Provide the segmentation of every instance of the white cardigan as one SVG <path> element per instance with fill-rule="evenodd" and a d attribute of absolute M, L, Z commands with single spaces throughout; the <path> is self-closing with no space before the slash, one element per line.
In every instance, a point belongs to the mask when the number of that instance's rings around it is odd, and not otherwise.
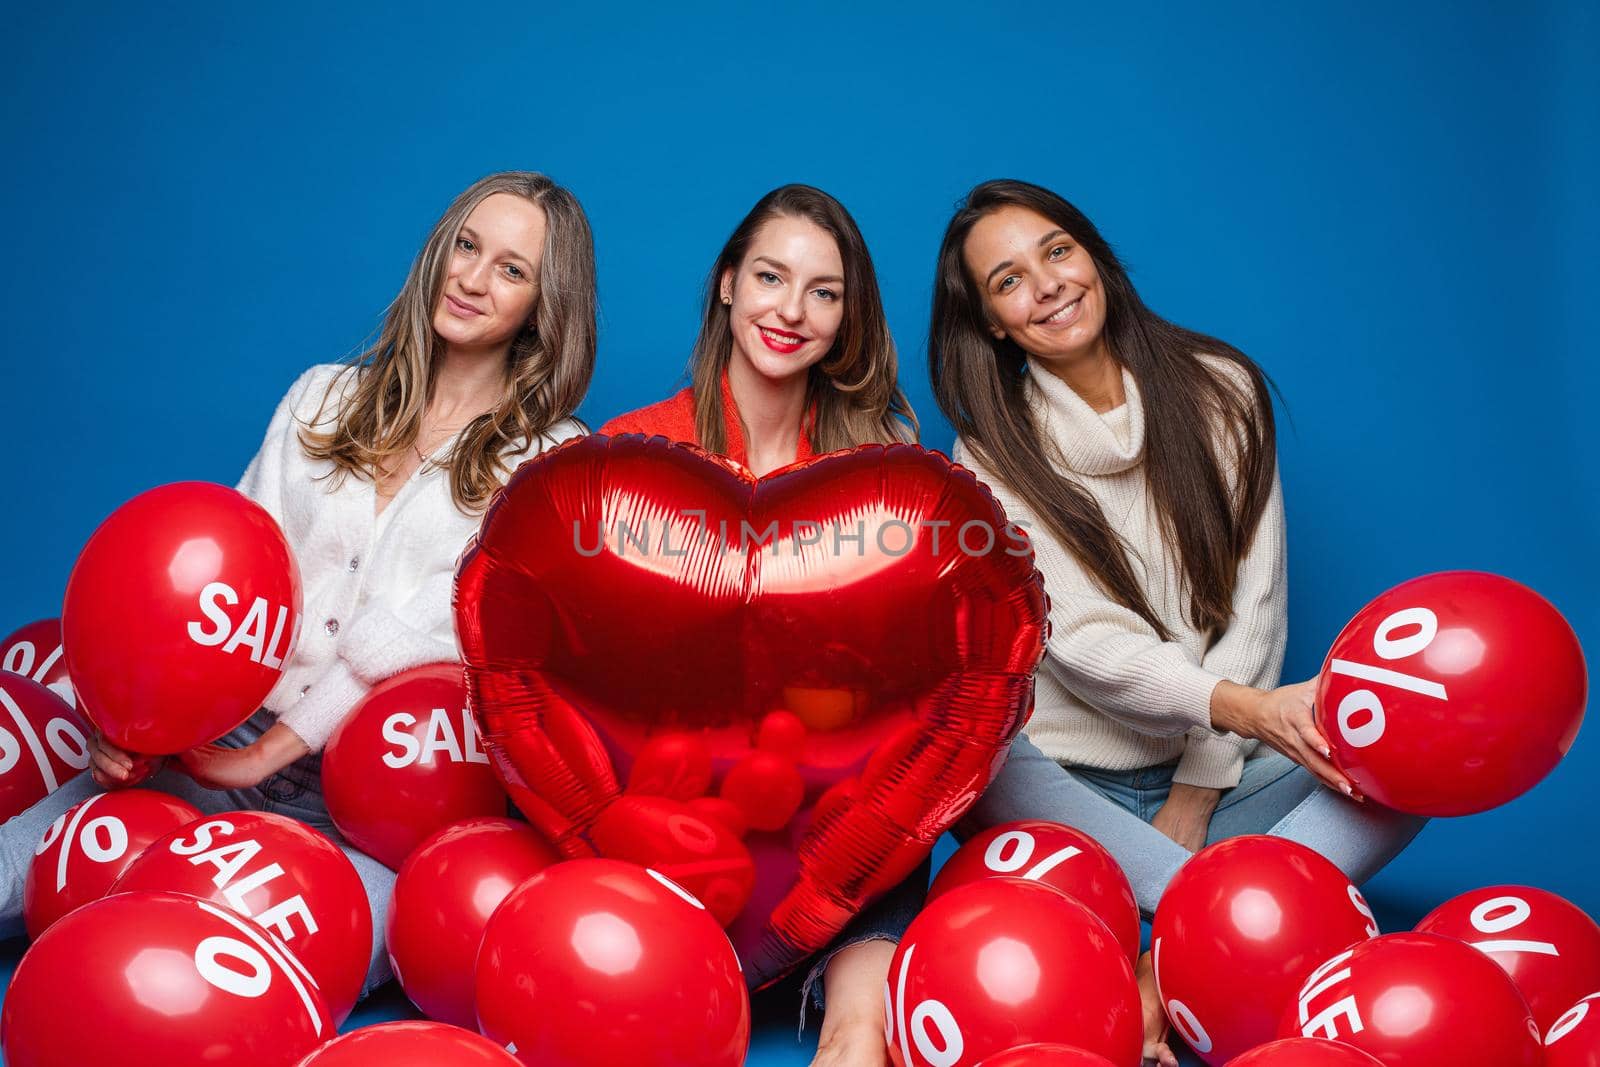
<path fill-rule="evenodd" d="M 1026 391 L 1037 425 L 1053 446 L 1052 467 L 1091 493 L 1124 545 L 1147 600 L 1174 638 L 1166 642 L 1136 613 L 1112 600 L 1015 494 L 978 461 L 963 440 L 956 443 L 952 457 L 987 483 L 1009 518 L 1027 528 L 1050 601 L 1050 627 L 1045 658 L 1035 678 L 1035 710 L 1025 732 L 1046 755 L 1065 764 L 1122 772 L 1179 760 L 1173 781 L 1211 788 L 1231 788 L 1239 783 L 1244 761 L 1257 743 L 1210 729 L 1210 694 L 1221 679 L 1264 688 L 1276 687 L 1284 656 L 1287 625 L 1286 556 L 1283 497 L 1276 479 L 1250 546 L 1238 568 L 1229 625 L 1220 634 L 1198 632 L 1189 619 L 1182 572 L 1154 516 L 1142 462 L 1145 429 L 1142 397 L 1130 373 L 1123 371 L 1126 404 L 1102 416 L 1058 378 L 1030 360 Z M 1250 381 L 1231 364 L 1218 360 L 1213 363 L 1247 390 Z"/>
<path fill-rule="evenodd" d="M 344 718 L 374 684 L 403 670 L 429 663 L 459 659 L 452 600 L 457 557 L 480 525 L 481 513 L 463 514 L 452 500 L 448 468 L 432 462 L 421 465 L 378 516 L 373 481 L 363 477 L 332 478 L 333 463 L 307 459 L 297 432 L 316 415 L 326 390 L 349 367 L 319 364 L 303 374 L 279 404 L 261 446 L 236 488 L 265 508 L 281 526 L 299 566 L 303 593 L 303 613 L 298 643 L 264 705 L 317 752 Z M 555 444 L 585 432 L 574 419 L 560 421 L 527 450 L 506 457 L 511 468 Z M 321 428 L 331 426 L 341 398 L 354 381 L 354 372 L 345 374 L 323 414 Z M 443 459 L 455 440 L 443 444 L 430 458 Z"/>

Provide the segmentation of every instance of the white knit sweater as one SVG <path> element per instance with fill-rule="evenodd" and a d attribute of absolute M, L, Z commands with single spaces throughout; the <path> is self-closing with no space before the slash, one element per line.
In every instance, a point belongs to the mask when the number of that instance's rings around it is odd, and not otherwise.
<path fill-rule="evenodd" d="M 1144 417 L 1141 397 L 1131 374 L 1123 370 L 1126 404 L 1102 416 L 1059 379 L 1030 360 L 1027 391 L 1038 425 L 1056 447 L 1051 465 L 1089 491 L 1125 544 L 1145 597 L 1175 638 L 1165 642 L 1134 612 L 1108 598 L 1071 554 L 1049 536 L 1043 523 L 958 441 L 952 456 L 987 483 L 1010 518 L 1027 528 L 1050 600 L 1051 631 L 1036 682 L 1036 707 L 1025 732 L 1044 753 L 1065 764 L 1112 770 L 1138 769 L 1178 759 L 1174 782 L 1221 789 L 1238 785 L 1245 757 L 1256 743 L 1210 729 L 1209 696 L 1220 679 L 1264 688 L 1277 685 L 1286 643 L 1286 552 L 1281 487 L 1276 481 L 1250 547 L 1238 571 L 1231 624 L 1218 636 L 1196 631 L 1187 617 L 1182 572 L 1166 545 L 1148 495 L 1143 463 Z"/>
<path fill-rule="evenodd" d="M 346 367 L 319 364 L 303 374 L 279 404 L 262 445 L 236 488 L 265 508 L 281 525 L 299 566 L 303 593 L 303 617 L 297 647 L 264 704 L 315 751 L 320 750 L 336 727 L 372 685 L 400 671 L 428 663 L 459 659 L 451 600 L 456 560 L 481 521 L 481 514 L 463 514 L 452 501 L 448 468 L 432 462 L 422 465 L 378 515 L 373 482 L 363 477 L 328 478 L 334 465 L 306 458 L 297 432 L 316 415 L 325 390 Z M 568 418 L 528 449 L 507 459 L 512 468 L 546 448 L 583 432 L 579 424 Z M 331 426 L 342 391 L 354 383 L 353 372 L 341 381 L 318 426 Z M 432 458 L 444 460 L 455 440 L 442 444 Z"/>

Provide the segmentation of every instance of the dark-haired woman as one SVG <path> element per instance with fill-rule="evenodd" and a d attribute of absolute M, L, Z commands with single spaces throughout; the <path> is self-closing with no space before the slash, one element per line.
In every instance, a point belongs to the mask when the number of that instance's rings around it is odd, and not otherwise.
<path fill-rule="evenodd" d="M 737 461 L 758 477 L 816 454 L 867 444 L 916 440 L 916 420 L 897 383 L 897 358 L 882 307 L 871 258 L 855 221 L 835 198 L 810 186 L 789 184 L 764 196 L 733 232 L 709 273 L 701 328 L 690 359 L 691 385 L 668 399 L 610 420 L 598 432 L 609 435 L 637 433 L 691 442 Z M 804 985 L 823 1002 L 824 1015 L 814 1067 L 877 1067 L 888 1062 L 883 1023 L 883 991 L 894 946 L 924 899 L 927 866 L 864 913 L 819 958 Z"/>
<path fill-rule="evenodd" d="M 1145 307 L 1107 242 L 1083 214 L 1049 190 L 1016 181 L 991 181 L 974 188 L 952 219 L 940 250 L 930 337 L 930 370 L 937 399 L 959 435 L 954 456 L 989 484 L 1013 521 L 1026 524 L 1051 602 L 1047 655 L 1036 679 L 1036 712 L 994 784 L 962 824 L 968 830 L 1025 817 L 1052 818 L 1092 833 L 1124 866 L 1146 916 L 1184 860 L 1208 843 L 1244 833 L 1272 833 L 1312 846 L 1361 883 L 1409 843 L 1422 821 L 1363 804 L 1331 762 L 1313 718 L 1314 681 L 1278 686 L 1286 640 L 1285 537 L 1272 408 L 1263 372 L 1232 345 L 1170 324 Z M 1147 956 L 1140 962 L 1149 1058 L 1173 1066 Z"/>
<path fill-rule="evenodd" d="M 178 756 L 183 772 L 93 738 L 90 769 L 0 828 L 0 935 L 20 933 L 23 877 L 41 835 L 66 809 L 101 790 L 141 783 L 178 795 L 206 813 L 244 809 L 275 811 L 337 836 L 322 797 L 319 752 L 336 728 L 378 681 L 408 668 L 457 657 L 451 599 L 456 558 L 477 527 L 490 497 L 519 462 L 584 431 L 572 416 L 592 375 L 596 343 L 595 262 L 589 224 L 575 196 L 540 173 L 508 172 L 488 175 L 460 193 L 432 229 L 384 320 L 378 341 L 351 363 L 308 369 L 282 399 L 238 488 L 270 513 L 282 528 L 302 574 L 305 626 L 264 707 L 221 741 Z M 383 930 L 395 873 L 347 846 L 373 910 L 374 938 L 364 993 L 390 976 Z"/>

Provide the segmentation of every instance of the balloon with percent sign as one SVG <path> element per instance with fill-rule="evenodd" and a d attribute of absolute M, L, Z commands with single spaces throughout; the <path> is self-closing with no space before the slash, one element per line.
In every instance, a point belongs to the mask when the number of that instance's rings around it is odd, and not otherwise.
<path fill-rule="evenodd" d="M 1063 891 L 1085 905 L 1103 921 L 1134 960 L 1140 951 L 1141 928 L 1137 903 L 1125 873 L 1107 851 L 1089 835 L 1061 824 L 1042 820 L 1026 820 L 994 826 L 966 841 L 940 870 L 928 892 L 928 903 L 959 886 L 983 877 L 1010 876 L 1037 881 Z"/>
<path fill-rule="evenodd" d="M 1131 963 L 1105 924 L 1080 902 L 1049 886 L 1013 877 L 993 877 L 956 887 L 928 905 L 911 923 L 892 957 L 886 988 L 886 1034 L 894 1067 L 967 1067 L 1005 1050 L 1029 1043 L 1066 1043 L 1121 1064 L 1138 1063 L 1142 1040 L 1140 1000 Z"/>
<path fill-rule="evenodd" d="M 519 1061 L 509 1052 L 473 1031 L 435 1022 L 408 1020 L 364 1026 L 329 1043 L 305 1058 L 297 1067 L 518 1067 Z"/>
<path fill-rule="evenodd" d="M 93 795 L 59 816 L 46 831 L 36 849 L 23 886 L 23 916 L 29 936 L 35 939 L 60 918 L 80 907 L 106 895 L 117 878 L 150 844 L 200 817 L 201 813 L 187 802 L 156 790 L 129 789 Z"/>
<path fill-rule="evenodd" d="M 1332 760 L 1366 796 L 1396 810 L 1427 816 L 1458 816 L 1484 811 L 1512 800 L 1537 784 L 1568 752 L 1582 723 L 1587 689 L 1586 664 L 1574 630 L 1549 602 L 1519 582 L 1483 572 L 1457 571 L 1429 575 L 1395 586 L 1364 607 L 1337 637 L 1322 668 L 1316 699 L 1317 724 L 1332 748 Z"/>
<path fill-rule="evenodd" d="M 682 1067 L 737 1067 L 744 1062 L 750 1035 L 750 1000 L 735 952 L 719 924 L 692 895 L 663 876 L 628 862 L 605 859 L 578 859 L 555 864 L 532 876 L 506 898 L 487 923 L 477 962 L 475 992 L 481 1033 L 510 1048 L 528 1067 Z"/>
<path fill-rule="evenodd" d="M 1261 1045 L 1228 1062 L 1226 1067 L 1385 1067 L 1382 1063 L 1366 1053 L 1344 1043 L 1324 1039 L 1290 1038 Z"/>
<path fill-rule="evenodd" d="M 282 531 L 267 510 L 231 488 L 202 482 L 181 482 L 146 491 L 116 509 L 93 533 L 75 561 L 65 592 L 61 621 L 66 663 L 86 715 L 109 741 L 132 754 L 174 754 L 223 736 L 259 708 L 292 655 L 301 619 L 301 586 L 297 565 Z"/>
<path fill-rule="evenodd" d="M 1309 972 L 1329 956 L 1379 933 L 1371 910 L 1357 888 L 1333 863 L 1306 846 L 1276 836 L 1246 835 L 1215 843 L 1195 855 L 1173 876 L 1158 905 L 1152 925 L 1152 959 L 1161 1002 L 1174 1028 L 1203 1060 L 1214 1067 L 1275 1036 L 1284 1010 Z"/>
<path fill-rule="evenodd" d="M 1104 1057 L 1069 1046 L 1057 1044 L 1035 1043 L 1007 1050 L 984 1059 L 977 1067 L 1117 1067 Z"/>
<path fill-rule="evenodd" d="M 1545 1067 L 1600 1067 L 1600 992 L 1595 992 L 1571 1006 L 1551 1027 L 1545 1037 Z"/>
<path fill-rule="evenodd" d="M 1496 1067 L 1541 1067 L 1543 1059 L 1541 1035 L 1523 998 L 1510 978 L 1489 957 L 1457 940 L 1433 934 L 1406 933 L 1378 936 L 1335 955 L 1312 972 L 1286 1009 L 1278 1036 L 1319 1038 L 1351 1044 L 1391 1067 L 1479 1064 Z"/>
<path fill-rule="evenodd" d="M 294 819 L 268 812 L 236 811 L 197 820 L 148 846 L 113 884 L 112 894 L 138 890 L 167 890 L 192 894 L 224 905 L 281 938 L 315 978 L 337 1023 L 349 1015 L 364 983 L 372 953 L 373 919 L 365 888 L 350 859 L 326 835 Z"/>
<path fill-rule="evenodd" d="M 0 642 L 0 670 L 23 675 L 45 686 L 76 710 L 77 706 L 76 694 L 68 675 L 62 646 L 60 619 L 51 618 L 35 621 L 20 628 Z"/>
<path fill-rule="evenodd" d="M 185 894 L 138 892 L 109 897 L 83 907 L 55 924 L 24 954 L 7 988 L 0 1023 L 0 1049 L 7 1067 L 175 1067 L 196 1063 L 214 1067 L 288 1067 L 335 1034 L 334 1026 L 313 979 L 281 940 L 223 907 Z"/>
<path fill-rule="evenodd" d="M 460 664 L 435 664 L 403 672 L 374 687 L 334 731 L 324 750 L 321 777 L 327 810 L 340 833 L 358 849 L 397 871 L 413 849 L 437 830 L 465 819 L 506 814 L 509 800 L 480 745 L 476 728 L 468 709 Z"/>
<path fill-rule="evenodd" d="M 475 1030 L 477 1023 L 473 991 L 475 965 L 486 924 L 505 897 L 530 877 L 559 860 L 557 852 L 527 824 L 510 819 L 489 817 L 463 821 L 437 832 L 411 853 L 396 877 L 386 922 L 386 946 L 396 975 L 409 999 L 429 1018 Z"/>
<path fill-rule="evenodd" d="M 1493 958 L 1512 978 L 1527 1001 L 1541 1032 L 1549 1028 L 1577 999 L 1600 988 L 1600 926 L 1577 906 L 1553 893 L 1532 887 L 1503 885 L 1474 890 L 1447 901 L 1421 920 L 1416 931 L 1446 935 L 1467 942 Z"/>
<path fill-rule="evenodd" d="M 78 714 L 55 693 L 36 681 L 19 675 L 0 672 L 0 823 L 21 813 L 85 769 L 89 762 L 87 728 Z"/>

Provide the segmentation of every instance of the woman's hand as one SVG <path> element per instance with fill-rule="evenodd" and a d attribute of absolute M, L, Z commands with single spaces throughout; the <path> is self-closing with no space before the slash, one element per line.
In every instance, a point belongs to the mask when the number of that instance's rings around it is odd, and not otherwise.
<path fill-rule="evenodd" d="M 1139 959 L 1135 968 L 1137 985 L 1140 994 L 1144 1035 L 1142 1057 L 1142 1067 L 1179 1067 L 1179 1062 L 1168 1044 L 1169 1027 L 1165 1012 L 1161 1004 L 1154 973 L 1151 953 L 1146 952 Z"/>
<path fill-rule="evenodd" d="M 128 788 L 138 784 L 157 772 L 163 764 L 165 757 L 152 757 L 127 752 L 111 744 L 97 731 L 92 731 L 89 740 L 90 769 L 92 781 L 103 788 L 110 789 Z"/>
<path fill-rule="evenodd" d="M 1329 787 L 1359 801 L 1364 799 L 1329 760 L 1331 749 L 1314 722 L 1314 702 L 1317 679 L 1269 690 L 1262 690 L 1226 681 L 1219 682 L 1211 695 L 1212 722 L 1215 728 L 1259 740 L 1308 769 Z"/>
<path fill-rule="evenodd" d="M 811 1067 L 885 1067 L 889 1062 L 885 1036 L 885 1011 L 883 991 L 896 945 L 886 939 L 875 939 L 846 946 L 832 957 L 825 972 L 825 1010 L 817 1052 Z"/>
<path fill-rule="evenodd" d="M 216 790 L 252 788 L 309 752 L 309 746 L 287 726 L 277 722 L 252 744 L 241 748 L 229 748 L 213 743 L 190 749 L 178 757 L 183 770 L 202 786 Z"/>
<path fill-rule="evenodd" d="M 1220 800 L 1221 790 L 1176 783 L 1171 788 L 1168 798 L 1152 820 L 1152 825 L 1188 851 L 1197 852 L 1204 846 L 1208 833 L 1210 820 Z"/>

